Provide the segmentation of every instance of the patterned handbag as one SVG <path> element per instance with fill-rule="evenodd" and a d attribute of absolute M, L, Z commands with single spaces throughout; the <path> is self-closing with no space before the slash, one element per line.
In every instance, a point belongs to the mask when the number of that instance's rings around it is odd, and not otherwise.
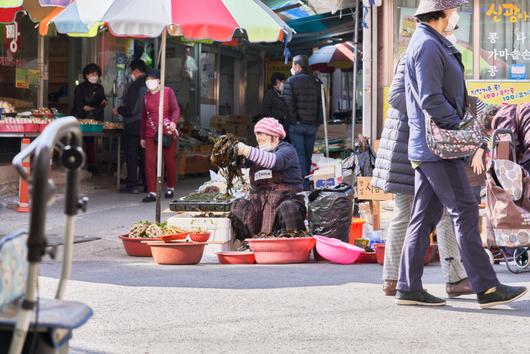
<path fill-rule="evenodd" d="M 484 130 L 480 122 L 469 109 L 467 95 L 466 93 L 466 112 L 458 128 L 453 130 L 440 128 L 426 111 L 422 109 L 425 117 L 426 141 L 429 148 L 434 154 L 443 159 L 457 159 L 467 157 L 473 155 L 478 148 L 482 145 L 485 140 Z M 413 86 L 411 85 L 412 92 L 419 106 L 421 107 L 419 95 Z"/>

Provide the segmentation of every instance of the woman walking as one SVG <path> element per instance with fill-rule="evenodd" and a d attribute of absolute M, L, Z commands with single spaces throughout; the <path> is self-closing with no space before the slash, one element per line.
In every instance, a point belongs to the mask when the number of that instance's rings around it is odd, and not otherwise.
<path fill-rule="evenodd" d="M 147 189 L 148 195 L 142 201 L 146 203 L 156 201 L 156 171 L 158 144 L 157 145 L 159 117 L 160 89 L 160 74 L 158 70 L 151 70 L 146 77 L 146 84 L 148 91 L 144 98 L 142 103 L 141 126 L 141 145 L 145 150 L 145 169 Z M 163 123 L 164 129 L 163 134 L 164 138 L 163 157 L 164 164 L 167 176 L 167 189 L 165 195 L 166 198 L 173 198 L 176 181 L 176 139 L 178 138 L 177 125 L 180 118 L 180 111 L 174 91 L 170 87 L 165 87 L 164 94 Z"/>
<path fill-rule="evenodd" d="M 429 235 L 439 221 L 445 207 L 452 218 L 464 265 L 481 309 L 511 302 L 523 296 L 527 291 L 525 287 L 517 287 L 500 284 L 483 248 L 479 231 L 478 204 L 468 182 L 464 159 L 442 159 L 430 150 L 426 142 L 425 113 L 442 129 L 458 129 L 467 108 L 467 96 L 461 55 L 451 42 L 445 38 L 444 33 L 453 32 L 459 20 L 458 7 L 468 2 L 464 0 L 421 0 L 415 15 L 419 22 L 407 49 L 405 84 L 410 133 L 408 155 L 415 170 L 415 192 L 410 223 L 407 229 L 401 260 L 396 299 L 397 305 L 417 305 L 436 306 L 445 305 L 445 300 L 434 296 L 425 291 L 421 279 L 423 272 L 423 259 L 429 245 Z"/>
<path fill-rule="evenodd" d="M 386 296 L 395 296 L 401 254 L 412 207 L 414 192 L 414 172 L 407 155 L 409 134 L 408 119 L 406 111 L 405 82 L 405 66 L 406 56 L 403 55 L 397 66 L 389 94 L 390 109 L 384 126 L 373 173 L 372 184 L 376 187 L 394 195 L 394 215 L 387 232 L 383 273 L 383 290 Z M 473 293 L 462 263 L 451 219 L 445 210 L 443 215 L 436 228 L 442 270 L 446 284 L 446 291 L 449 297 L 454 297 Z"/>

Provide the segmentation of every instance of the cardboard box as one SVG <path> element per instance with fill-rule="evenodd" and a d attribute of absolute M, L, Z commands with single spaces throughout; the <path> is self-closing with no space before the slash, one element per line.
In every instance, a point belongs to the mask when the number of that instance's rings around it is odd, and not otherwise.
<path fill-rule="evenodd" d="M 385 193 L 383 190 L 373 187 L 371 184 L 372 177 L 357 177 L 357 195 L 358 199 L 363 200 L 374 200 L 379 201 L 392 200 L 394 195 Z"/>
<path fill-rule="evenodd" d="M 317 163 L 318 168 L 313 174 L 313 181 L 315 189 L 331 188 L 340 184 L 343 182 L 342 169 L 342 164 L 338 161 L 329 162 Z"/>

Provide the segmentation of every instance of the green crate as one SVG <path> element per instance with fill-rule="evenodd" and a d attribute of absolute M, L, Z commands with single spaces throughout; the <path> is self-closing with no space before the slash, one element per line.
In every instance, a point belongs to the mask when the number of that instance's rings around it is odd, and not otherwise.
<path fill-rule="evenodd" d="M 103 132 L 103 128 L 105 127 L 101 124 L 81 124 L 80 127 L 81 132 L 84 133 L 99 133 Z"/>

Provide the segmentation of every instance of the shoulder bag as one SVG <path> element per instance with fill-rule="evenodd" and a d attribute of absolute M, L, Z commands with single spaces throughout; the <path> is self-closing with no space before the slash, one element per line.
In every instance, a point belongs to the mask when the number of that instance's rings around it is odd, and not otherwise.
<path fill-rule="evenodd" d="M 429 148 L 434 154 L 443 159 L 455 159 L 464 158 L 473 155 L 478 148 L 484 143 L 484 131 L 480 122 L 470 110 L 467 103 L 467 91 L 466 93 L 466 110 L 463 118 L 458 128 L 453 130 L 440 128 L 432 118 L 427 111 L 422 109 L 425 119 L 426 141 Z M 411 84 L 411 90 L 420 108 L 421 108 L 420 97 L 415 89 Z"/>

